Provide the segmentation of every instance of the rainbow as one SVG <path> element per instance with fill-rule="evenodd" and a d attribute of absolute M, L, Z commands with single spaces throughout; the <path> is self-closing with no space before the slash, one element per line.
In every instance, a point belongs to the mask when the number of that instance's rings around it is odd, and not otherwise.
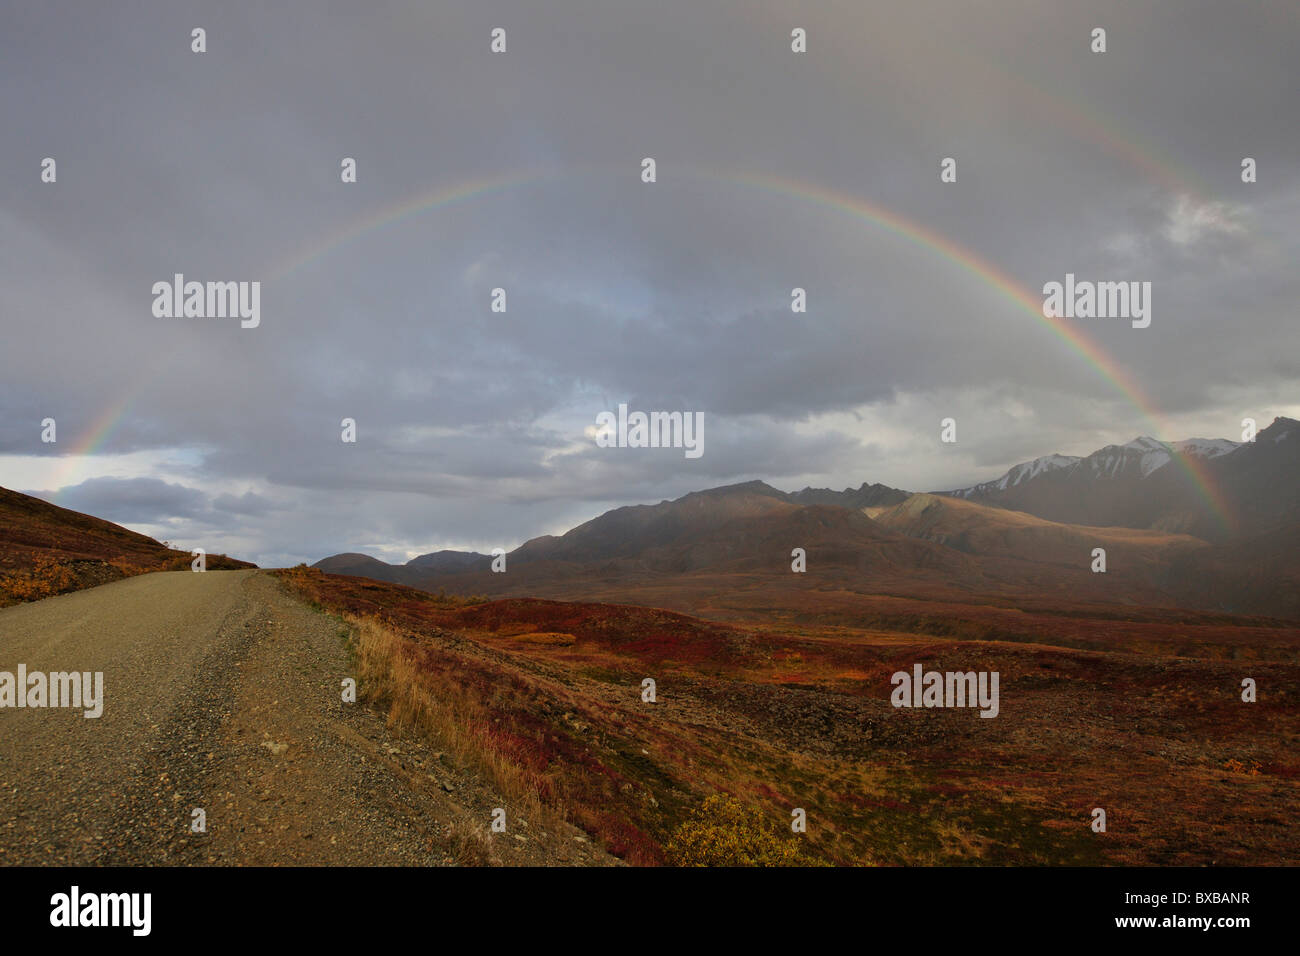
<path fill-rule="evenodd" d="M 692 167 L 673 166 L 671 173 L 722 185 L 752 189 L 806 203 L 871 224 L 955 265 L 1015 304 L 1087 362 L 1099 375 L 1137 410 L 1155 436 L 1169 432 L 1154 402 L 1145 394 L 1130 374 L 1077 324 L 1043 315 L 1040 297 L 973 252 L 924 225 L 858 196 L 808 183 L 757 172 L 719 172 Z M 268 281 L 280 280 L 365 235 L 422 214 L 493 194 L 546 182 L 592 175 L 631 175 L 625 167 L 587 166 L 535 170 L 472 178 L 452 185 L 432 188 L 382 208 L 320 238 L 279 261 L 269 270 Z M 140 381 L 121 398 L 106 408 L 74 448 L 57 488 L 67 485 L 82 459 L 98 450 L 121 421 L 144 384 Z M 1202 460 L 1170 449 L 1171 456 L 1225 529 L 1235 526 L 1230 506 Z"/>
<path fill-rule="evenodd" d="M 1162 414 L 1129 373 L 1078 325 L 1061 318 L 1044 317 L 1041 299 L 992 264 L 934 230 L 861 197 L 817 185 L 755 172 L 720 173 L 694 167 L 672 166 L 672 173 L 719 184 L 754 189 L 807 203 L 868 222 L 955 265 L 1016 304 L 1084 360 L 1138 411 L 1154 436 L 1169 433 Z M 370 232 L 419 215 L 493 193 L 582 175 L 615 173 L 614 166 L 588 166 L 481 177 L 419 193 L 351 223 L 282 261 L 272 272 L 272 278 L 281 278 Z M 1169 449 L 1173 459 L 1225 529 L 1235 526 L 1230 505 L 1203 460 Z M 616 175 L 633 175 L 621 166 Z"/>
<path fill-rule="evenodd" d="M 57 471 L 53 483 L 54 503 L 58 503 L 62 490 L 74 484 L 88 457 L 97 453 L 115 428 L 124 420 L 131 405 L 143 389 L 148 379 L 142 376 L 122 396 L 102 410 L 85 432 L 81 434 Z"/>
<path fill-rule="evenodd" d="M 1041 297 L 1030 292 L 1000 270 L 962 246 L 934 231 L 860 198 L 814 185 L 789 181 L 759 174 L 739 174 L 734 181 L 796 198 L 867 220 L 946 259 L 1013 301 L 1089 363 L 1096 372 L 1137 409 L 1155 435 L 1166 434 L 1169 429 L 1156 406 L 1127 371 L 1096 342 L 1087 336 L 1078 324 L 1044 315 Z M 1235 526 L 1231 507 L 1202 459 L 1180 453 L 1169 447 L 1172 458 L 1210 506 L 1217 519 L 1226 529 Z"/>
<path fill-rule="evenodd" d="M 608 167 L 570 167 L 566 170 L 539 170 L 469 179 L 448 187 L 433 188 L 384 207 L 349 224 L 334 233 L 328 234 L 286 257 L 270 269 L 268 280 L 278 280 L 366 234 L 432 210 L 444 208 L 489 194 L 598 171 L 608 172 Z"/>

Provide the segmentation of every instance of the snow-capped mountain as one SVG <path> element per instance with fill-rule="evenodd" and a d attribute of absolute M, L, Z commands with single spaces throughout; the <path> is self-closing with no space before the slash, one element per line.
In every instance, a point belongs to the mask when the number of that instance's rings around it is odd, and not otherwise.
<path fill-rule="evenodd" d="M 1202 458 L 1214 458 L 1235 450 L 1239 444 L 1226 439 L 1202 439 L 1196 438 L 1170 443 L 1165 443 L 1148 436 L 1141 436 L 1121 446 L 1107 446 L 1084 459 L 1096 477 L 1115 477 L 1135 468 L 1142 478 L 1146 478 L 1172 461 L 1175 453 Z"/>
<path fill-rule="evenodd" d="M 996 491 L 1002 491 L 1032 479 L 1045 472 L 1069 468 L 1083 459 L 1076 456 L 1068 456 L 1057 454 L 1050 454 L 1014 466 L 998 479 L 982 483 L 969 488 L 950 491 L 945 494 L 957 497 L 966 498 L 980 497 Z"/>
<path fill-rule="evenodd" d="M 1080 473 L 1095 479 L 1109 479 L 1135 475 L 1144 479 L 1171 462 L 1175 453 L 1209 459 L 1234 451 L 1241 444 L 1225 439 L 1205 439 L 1195 438 L 1169 443 L 1162 442 L 1149 436 L 1141 436 L 1121 445 L 1108 445 L 1084 457 L 1053 454 L 1015 465 L 998 479 L 943 493 L 951 496 L 972 499 L 983 497 L 1016 487 L 1050 472 Z"/>
<path fill-rule="evenodd" d="M 1121 526 L 1187 532 L 1215 540 L 1265 531 L 1293 518 L 1300 504 L 1295 477 L 1300 461 L 1300 449 L 1288 449 L 1287 438 L 1300 435 L 1300 426 L 1293 419 L 1278 418 L 1251 442 L 1198 438 L 1166 443 L 1145 435 L 1121 445 L 1108 445 L 1086 456 L 1049 455 L 1014 466 L 997 479 L 942 494 L 1020 511 L 1053 521 L 1094 526 Z"/>
<path fill-rule="evenodd" d="M 1240 447 L 1241 443 L 1225 439 L 1211 439 L 1193 438 L 1172 443 L 1172 447 L 1184 454 L 1194 454 L 1204 458 L 1214 458 L 1231 452 Z"/>

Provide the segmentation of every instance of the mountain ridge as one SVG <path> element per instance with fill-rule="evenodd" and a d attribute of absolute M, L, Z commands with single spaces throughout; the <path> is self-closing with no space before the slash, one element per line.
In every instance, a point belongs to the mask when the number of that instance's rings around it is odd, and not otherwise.
<path fill-rule="evenodd" d="M 1067 524 L 1128 527 L 1180 531 L 1220 543 L 1265 532 L 1283 522 L 1300 507 L 1300 483 L 1295 480 L 1300 464 L 1300 422 L 1280 415 L 1249 442 L 1196 438 L 1166 443 L 1143 435 L 1123 445 L 1107 445 L 1085 457 L 1050 455 L 1014 466 L 999 478 L 960 489 L 934 493 L 1023 512 Z M 1289 446 L 1285 442 L 1289 435 L 1296 436 Z"/>
<path fill-rule="evenodd" d="M 1286 444 L 1297 422 L 1279 417 L 1250 444 L 1197 438 L 1169 444 L 1145 436 L 1080 457 L 1049 455 L 1017 466 L 1021 480 L 970 498 L 943 492 L 914 494 L 865 481 L 857 488 L 783 491 L 759 479 L 695 491 L 675 499 L 613 508 L 558 535 L 535 536 L 505 555 L 508 575 L 490 573 L 488 555 L 444 551 L 394 566 L 356 555 L 331 556 L 315 567 L 434 590 L 447 587 L 467 593 L 575 598 L 599 584 L 606 590 L 671 587 L 671 582 L 741 575 L 754 587 L 805 588 L 790 571 L 794 549 L 802 549 L 822 586 L 918 593 L 1032 595 L 1072 593 L 1085 602 L 1252 609 L 1258 613 L 1300 614 L 1300 604 L 1275 582 L 1288 580 L 1298 562 L 1275 529 L 1300 523 L 1300 508 L 1291 489 L 1300 484 L 1300 438 Z M 1182 468 L 1168 468 L 1180 448 L 1213 470 L 1226 504 L 1243 513 L 1237 529 L 1226 535 Z M 1110 566 L 1106 576 L 1089 573 L 1090 560 L 1095 547 L 1107 549 Z M 1278 569 L 1260 568 L 1246 542 L 1257 539 Z M 1220 549 L 1232 541 L 1240 567 L 1225 562 Z M 1225 583 L 1212 587 L 1207 579 L 1216 575 Z"/>

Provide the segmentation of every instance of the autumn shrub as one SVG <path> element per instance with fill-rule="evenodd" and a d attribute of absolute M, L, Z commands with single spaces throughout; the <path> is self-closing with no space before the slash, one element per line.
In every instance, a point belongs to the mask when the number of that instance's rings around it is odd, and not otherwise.
<path fill-rule="evenodd" d="M 744 866 L 781 867 L 827 865 L 804 849 L 800 837 L 782 827 L 760 810 L 743 804 L 734 798 L 714 795 L 707 798 L 674 832 L 666 847 L 669 863 L 680 866 Z"/>
<path fill-rule="evenodd" d="M 45 555 L 36 556 L 33 567 L 16 571 L 0 578 L 0 595 L 13 601 L 32 601 L 74 590 L 79 584 L 71 567 Z"/>

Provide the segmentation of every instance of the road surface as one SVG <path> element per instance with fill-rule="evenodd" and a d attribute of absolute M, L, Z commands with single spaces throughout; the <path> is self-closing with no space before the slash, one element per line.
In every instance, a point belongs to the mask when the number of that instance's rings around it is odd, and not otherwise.
<path fill-rule="evenodd" d="M 88 720 L 81 709 L 0 708 L 0 864 L 101 865 L 442 865 L 473 860 L 462 835 L 487 828 L 494 799 L 486 783 L 447 762 L 428 742 L 400 737 L 363 704 L 344 704 L 341 681 L 352 674 L 340 621 L 301 604 L 273 576 L 260 571 L 180 572 L 151 574 L 0 611 L 0 672 L 103 671 L 103 716 Z M 542 847 L 500 840 L 499 862 L 543 862 Z M 555 834 L 569 847 L 584 855 L 580 836 Z M 194 832 L 195 809 L 205 814 L 205 832 Z"/>

